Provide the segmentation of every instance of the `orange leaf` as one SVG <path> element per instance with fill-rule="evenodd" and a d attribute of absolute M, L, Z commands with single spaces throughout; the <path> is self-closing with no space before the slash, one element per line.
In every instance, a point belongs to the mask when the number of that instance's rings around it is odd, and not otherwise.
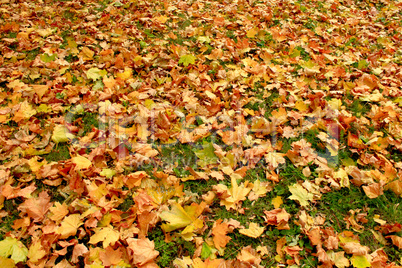
<path fill-rule="evenodd" d="M 215 246 L 218 250 L 221 248 L 225 247 L 226 245 L 231 239 L 230 237 L 226 235 L 230 230 L 229 231 L 229 227 L 228 223 L 224 222 L 222 222 L 222 219 L 218 219 L 214 224 L 213 229 L 212 227 L 213 241 Z"/>
<path fill-rule="evenodd" d="M 35 222 L 41 221 L 44 217 L 52 205 L 50 201 L 50 196 L 44 191 L 42 191 L 37 198 L 32 198 L 28 199 L 23 203 L 20 205 L 18 209 L 23 212 L 28 214 L 28 216 L 32 218 Z"/>
<path fill-rule="evenodd" d="M 402 237 L 394 235 L 389 235 L 391 236 L 386 236 L 386 238 L 391 238 L 393 244 L 399 248 L 400 249 L 402 249 Z"/>
<path fill-rule="evenodd" d="M 154 249 L 154 242 L 149 240 L 150 239 L 139 239 L 129 238 L 128 240 L 127 238 L 128 247 L 132 252 L 132 257 L 134 264 L 141 266 L 145 264 L 154 260 L 159 254 L 159 252 Z"/>
<path fill-rule="evenodd" d="M 99 257 L 105 267 L 106 266 L 117 265 L 121 260 L 121 258 L 123 253 L 120 248 L 118 248 L 115 250 L 110 246 L 108 246 L 105 251 L 106 252 L 101 252 Z"/>

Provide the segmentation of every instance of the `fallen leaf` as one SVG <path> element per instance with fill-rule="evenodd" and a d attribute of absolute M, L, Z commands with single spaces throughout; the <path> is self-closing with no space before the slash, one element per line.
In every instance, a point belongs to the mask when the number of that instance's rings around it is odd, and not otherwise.
<path fill-rule="evenodd" d="M 4 240 L 0 241 L 0 256 L 2 257 L 11 258 L 15 263 L 24 262 L 25 262 L 26 259 L 28 254 L 28 250 L 23 243 L 14 238 L 10 237 L 6 237 Z"/>
<path fill-rule="evenodd" d="M 362 268 L 371 267 L 371 265 L 369 261 L 367 260 L 366 256 L 362 255 L 353 255 L 350 260 L 353 266 L 353 267 L 358 268 Z"/>
<path fill-rule="evenodd" d="M 301 206 L 305 207 L 309 205 L 309 201 L 313 201 L 313 194 L 310 193 L 299 184 L 298 185 L 297 183 L 290 186 L 289 187 L 289 191 L 293 194 L 287 198 L 290 198 L 288 199 L 297 200 L 300 204 Z"/>
<path fill-rule="evenodd" d="M 97 244 L 98 242 L 102 242 L 103 246 L 103 248 L 107 248 L 110 245 L 114 246 L 113 245 L 118 241 L 120 236 L 119 232 L 113 229 L 113 228 L 109 226 L 107 227 L 94 228 L 95 233 L 90 237 L 89 243 L 92 244 Z"/>
<path fill-rule="evenodd" d="M 159 254 L 159 252 L 154 249 L 154 242 L 149 240 L 150 239 L 139 239 L 129 238 L 128 240 L 127 238 L 128 247 L 132 252 L 132 257 L 134 264 L 141 266 L 155 259 Z"/>
<path fill-rule="evenodd" d="M 240 229 L 239 232 L 240 233 L 247 236 L 254 238 L 261 236 L 265 229 L 264 227 L 260 227 L 257 223 L 251 222 L 248 229 Z"/>
<path fill-rule="evenodd" d="M 81 219 L 81 215 L 77 214 L 73 214 L 64 218 L 62 222 L 61 221 L 61 225 L 56 231 L 57 234 L 60 234 L 60 238 L 63 239 L 67 238 L 70 236 L 74 236 L 76 233 L 78 229 L 83 223 Z"/>
<path fill-rule="evenodd" d="M 89 168 L 92 164 L 92 162 L 88 159 L 87 158 L 80 155 L 76 155 L 78 156 L 71 158 L 71 160 L 75 165 L 76 163 L 76 168 L 80 170 Z"/>

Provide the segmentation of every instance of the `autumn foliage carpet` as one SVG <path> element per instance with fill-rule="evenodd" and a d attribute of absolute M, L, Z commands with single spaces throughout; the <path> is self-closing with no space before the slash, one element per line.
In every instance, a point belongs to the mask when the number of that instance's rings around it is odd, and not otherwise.
<path fill-rule="evenodd" d="M 370 1 L 315 0 L 291 1 L 226 0 L 150 1 L 124 0 L 84 1 L 20 1 L 0 0 L 0 267 L 142 267 L 212 268 L 217 267 L 401 267 L 402 263 L 402 108 L 402 2 L 386 0 Z"/>

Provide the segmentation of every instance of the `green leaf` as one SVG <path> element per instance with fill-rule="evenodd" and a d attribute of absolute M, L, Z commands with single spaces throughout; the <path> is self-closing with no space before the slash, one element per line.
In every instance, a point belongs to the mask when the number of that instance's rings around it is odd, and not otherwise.
<path fill-rule="evenodd" d="M 94 90 L 103 90 L 104 86 L 103 82 L 101 80 L 97 80 L 92 88 Z"/>
<path fill-rule="evenodd" d="M 92 79 L 94 81 L 101 78 L 108 73 L 107 72 L 106 70 L 101 70 L 97 68 L 90 68 L 86 73 L 86 75 L 88 79 Z"/>
<path fill-rule="evenodd" d="M 199 158 L 199 160 L 198 164 L 202 167 L 207 166 L 205 165 L 216 163 L 216 162 L 218 159 L 214 152 L 215 150 L 212 143 L 209 143 L 204 141 L 203 145 L 203 149 L 198 150 L 194 150 L 195 155 Z"/>
<path fill-rule="evenodd" d="M 100 173 L 101 176 L 104 176 L 108 178 L 112 178 L 116 173 L 117 172 L 111 169 L 102 169 L 102 171 Z"/>
<path fill-rule="evenodd" d="M 26 259 L 28 254 L 28 250 L 23 243 L 14 238 L 8 237 L 7 236 L 4 240 L 0 241 L 0 256 L 5 257 L 9 257 L 17 263 L 20 262 L 24 262 Z"/>
<path fill-rule="evenodd" d="M 369 64 L 366 60 L 362 59 L 364 60 L 360 60 L 358 63 L 358 69 L 360 69 L 360 70 L 365 68 L 368 67 Z"/>
<path fill-rule="evenodd" d="M 40 58 L 43 62 L 48 63 L 55 60 L 56 58 L 56 54 L 48 55 L 50 54 L 45 53 L 41 55 Z"/>
<path fill-rule="evenodd" d="M 212 254 L 212 250 L 210 246 L 206 243 L 203 243 L 202 249 L 201 252 L 201 258 L 205 260 L 206 259 Z"/>
<path fill-rule="evenodd" d="M 188 55 L 184 55 L 180 57 L 179 64 L 183 64 L 186 68 L 189 64 L 195 64 L 195 61 L 196 57 L 190 54 L 186 54 Z"/>

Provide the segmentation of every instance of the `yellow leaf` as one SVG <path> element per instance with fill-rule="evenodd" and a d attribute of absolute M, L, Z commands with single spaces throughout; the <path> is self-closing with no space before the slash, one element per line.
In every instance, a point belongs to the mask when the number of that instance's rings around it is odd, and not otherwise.
<path fill-rule="evenodd" d="M 258 32 L 255 28 L 251 28 L 253 29 L 248 30 L 246 36 L 249 38 L 254 38 L 255 36 Z"/>
<path fill-rule="evenodd" d="M 349 261 L 344 255 L 345 252 L 344 251 L 338 252 L 328 251 L 327 254 L 329 258 L 333 261 L 336 267 L 341 268 L 348 267 L 350 266 L 350 262 Z"/>
<path fill-rule="evenodd" d="M 239 186 L 237 183 L 237 179 L 241 178 L 238 174 L 234 173 L 230 175 L 231 177 L 231 183 L 232 187 L 231 188 L 227 188 L 227 186 L 220 184 L 217 185 L 215 189 L 220 193 L 221 192 L 225 198 L 221 200 L 221 205 L 225 205 L 225 206 L 227 210 L 232 209 L 236 209 L 236 206 L 241 203 L 240 202 L 245 200 L 247 196 L 251 189 L 243 184 Z"/>
<path fill-rule="evenodd" d="M 309 205 L 309 201 L 313 201 L 313 194 L 310 193 L 299 184 L 296 183 L 296 184 L 289 186 L 289 190 L 292 194 L 289 198 L 289 199 L 296 200 L 300 203 L 300 205 L 304 207 Z"/>
<path fill-rule="evenodd" d="M 0 267 L 5 268 L 14 268 L 15 266 L 15 264 L 13 260 L 11 259 L 0 256 Z"/>
<path fill-rule="evenodd" d="M 188 238 L 193 236 L 193 231 L 203 227 L 203 221 L 197 218 L 202 212 L 206 204 L 204 202 L 199 205 L 194 203 L 191 205 L 183 208 L 180 204 L 174 203 L 171 210 L 162 212 L 160 216 L 161 219 L 170 223 L 162 224 L 162 229 L 167 232 L 170 232 L 177 229 L 181 228 L 186 227 L 181 233 L 187 241 Z"/>
<path fill-rule="evenodd" d="M 10 237 L 6 237 L 4 240 L 0 241 L 0 256 L 8 258 L 9 257 L 16 263 L 21 262 L 25 262 L 28 252 L 28 250 L 23 243 L 15 238 Z"/>
<path fill-rule="evenodd" d="M 53 32 L 53 30 L 49 28 L 45 29 L 37 29 L 36 31 L 40 36 L 45 37 L 49 35 Z"/>
<path fill-rule="evenodd" d="M 114 230 L 112 227 L 103 227 L 99 228 L 95 228 L 95 234 L 90 237 L 89 243 L 92 244 L 97 244 L 97 243 L 102 241 L 103 245 L 103 248 L 105 248 L 111 244 L 113 246 L 119 239 L 119 232 Z"/>
<path fill-rule="evenodd" d="M 49 209 L 52 214 L 49 218 L 54 221 L 57 222 L 61 221 L 69 212 L 68 207 L 65 203 L 61 204 L 59 202 L 55 202 L 53 207 L 49 208 Z"/>
<path fill-rule="evenodd" d="M 31 86 L 36 94 L 41 98 L 45 95 L 49 88 L 49 86 L 47 85 L 31 85 Z"/>
<path fill-rule="evenodd" d="M 161 16 L 154 18 L 161 23 L 165 23 L 168 19 L 168 17 L 166 16 Z"/>
<path fill-rule="evenodd" d="M 39 157 L 37 156 L 36 156 L 32 157 L 32 158 L 28 160 L 28 163 L 31 169 L 34 173 L 38 171 L 39 171 L 42 166 L 47 164 L 47 161 L 45 160 L 41 162 L 38 162 Z"/>
<path fill-rule="evenodd" d="M 88 47 L 84 47 L 81 51 L 79 55 L 81 56 L 84 61 L 92 60 L 94 55 L 94 52 L 90 49 Z"/>
<path fill-rule="evenodd" d="M 74 138 L 74 135 L 70 133 L 68 129 L 65 126 L 61 125 L 56 125 L 55 127 L 51 138 L 53 142 L 57 143 L 61 143 L 69 141 L 69 140 Z"/>
<path fill-rule="evenodd" d="M 37 240 L 30 245 L 27 257 L 28 257 L 30 262 L 35 263 L 37 262 L 45 256 L 46 256 L 46 252 L 43 248 L 41 244 L 40 240 Z"/>
<path fill-rule="evenodd" d="M 18 123 L 19 122 L 25 119 L 29 119 L 29 118 L 37 113 L 35 109 L 33 109 L 31 105 L 26 101 L 25 101 L 23 102 L 22 102 L 18 110 L 14 115 L 13 120 Z"/>
<path fill-rule="evenodd" d="M 351 262 L 354 267 L 358 268 L 362 268 L 371 267 L 371 265 L 369 261 L 367 260 L 366 256 L 362 255 L 355 255 L 351 257 Z"/>
<path fill-rule="evenodd" d="M 295 104 L 295 108 L 299 110 L 301 112 L 305 112 L 309 110 L 309 106 L 302 101 L 297 101 Z"/>
<path fill-rule="evenodd" d="M 74 164 L 76 164 L 76 167 L 79 169 L 85 169 L 89 168 L 92 164 L 90 160 L 80 155 L 76 156 L 71 159 Z"/>
<path fill-rule="evenodd" d="M 65 219 L 61 222 L 61 226 L 57 229 L 56 233 L 61 235 L 60 238 L 63 239 L 67 238 L 71 236 L 75 235 L 78 229 L 83 223 L 81 220 L 81 216 L 78 214 L 73 214 L 63 218 Z"/>
<path fill-rule="evenodd" d="M 261 182 L 260 180 L 256 180 L 253 184 L 253 188 L 248 197 L 250 201 L 256 200 L 261 197 L 265 196 L 268 191 L 270 190 L 268 182 Z"/>
<path fill-rule="evenodd" d="M 335 178 L 339 179 L 339 183 L 341 187 L 348 187 L 349 189 L 350 185 L 349 178 L 347 173 L 344 168 L 340 168 L 337 172 L 334 173 L 334 178 Z"/>
<path fill-rule="evenodd" d="M 127 67 L 126 67 L 123 73 L 118 73 L 117 72 L 116 77 L 122 78 L 120 79 L 126 80 L 132 76 L 132 69 Z"/>
<path fill-rule="evenodd" d="M 275 209 L 276 209 L 280 207 L 283 203 L 282 197 L 280 196 L 276 196 L 278 197 L 273 198 L 271 202 L 272 206 L 273 204 Z"/>
<path fill-rule="evenodd" d="M 240 229 L 239 232 L 244 235 L 254 238 L 260 237 L 259 236 L 263 233 L 265 228 L 263 227 L 259 227 L 259 225 L 257 223 L 251 222 L 248 229 Z"/>
<path fill-rule="evenodd" d="M 377 232 L 373 230 L 370 230 L 377 241 L 384 245 L 387 245 L 388 243 L 384 237 L 380 232 Z"/>

